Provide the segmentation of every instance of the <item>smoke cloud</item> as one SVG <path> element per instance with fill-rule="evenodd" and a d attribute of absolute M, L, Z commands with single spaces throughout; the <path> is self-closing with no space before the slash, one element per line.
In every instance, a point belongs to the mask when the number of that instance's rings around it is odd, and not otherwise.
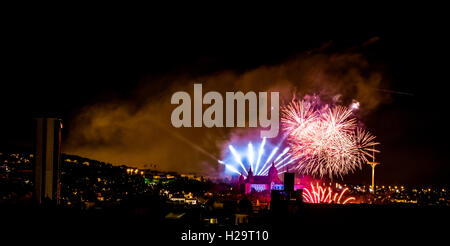
<path fill-rule="evenodd" d="M 280 107 L 291 100 L 294 95 L 314 94 L 348 105 L 354 100 L 360 102 L 360 111 L 363 117 L 383 103 L 389 102 L 389 95 L 378 90 L 378 88 L 388 88 L 388 82 L 383 78 L 383 74 L 371 65 L 363 55 L 356 52 L 338 53 L 331 54 L 321 51 L 303 53 L 279 65 L 264 65 L 254 69 L 239 73 L 234 71 L 221 71 L 213 74 L 194 76 L 182 74 L 144 81 L 129 100 L 124 100 L 99 103 L 84 108 L 71 123 L 67 140 L 64 144 L 64 152 L 104 161 L 117 165 L 126 164 L 141 168 L 149 168 L 156 164 L 157 169 L 213 175 L 219 173 L 222 167 L 216 163 L 221 157 L 222 149 L 226 148 L 230 140 L 255 133 L 255 128 L 174 128 L 170 121 L 171 112 L 177 106 L 170 103 L 171 95 L 177 91 L 187 91 L 193 98 L 193 83 L 203 83 L 203 93 L 210 91 L 217 91 L 224 95 L 226 91 L 241 91 L 245 93 L 249 91 L 280 91 Z"/>

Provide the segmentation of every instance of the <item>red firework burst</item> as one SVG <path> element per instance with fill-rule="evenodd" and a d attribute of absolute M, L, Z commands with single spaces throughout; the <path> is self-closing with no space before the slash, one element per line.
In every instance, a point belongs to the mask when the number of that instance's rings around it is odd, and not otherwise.
<path fill-rule="evenodd" d="M 330 187 L 324 187 L 326 188 L 321 187 L 317 182 L 316 187 L 311 183 L 311 192 L 308 188 L 304 188 L 303 197 L 305 202 L 310 203 L 325 203 L 346 204 L 352 200 L 356 200 L 355 197 L 351 197 L 343 198 L 344 195 L 347 190 L 348 192 L 348 188 L 344 188 L 340 193 L 334 193 Z"/>
<path fill-rule="evenodd" d="M 327 104 L 323 104 L 313 101 L 300 100 L 302 101 L 294 101 L 282 109 L 282 118 L 283 130 L 287 132 L 291 155 L 297 160 L 296 168 L 299 173 L 312 175 L 322 177 L 326 175 L 330 177 L 337 176 L 341 177 L 349 172 L 353 172 L 358 168 L 360 169 L 362 164 L 368 161 L 367 157 L 370 157 L 372 151 L 379 152 L 373 148 L 379 143 L 374 142 L 375 137 L 358 126 L 358 121 L 351 109 L 341 106 L 334 106 Z"/>

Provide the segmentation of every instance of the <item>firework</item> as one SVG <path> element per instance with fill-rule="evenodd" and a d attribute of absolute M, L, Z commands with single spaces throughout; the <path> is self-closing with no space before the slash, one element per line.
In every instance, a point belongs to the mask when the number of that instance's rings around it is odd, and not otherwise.
<path fill-rule="evenodd" d="M 310 203 L 328 203 L 341 204 L 345 204 L 356 199 L 353 197 L 349 197 L 345 198 L 344 195 L 347 190 L 348 192 L 348 188 L 344 188 L 340 193 L 334 193 L 330 187 L 325 188 L 321 187 L 318 183 L 315 187 L 311 182 L 311 186 L 310 189 L 306 188 L 304 188 L 303 197 L 305 202 Z"/>
<path fill-rule="evenodd" d="M 274 162 L 276 168 L 279 170 L 294 161 L 291 154 L 288 154 L 290 148 L 286 147 L 280 151 L 280 147 L 284 141 L 284 137 L 277 146 L 270 145 L 270 143 L 266 144 L 266 139 L 264 138 L 259 144 L 257 148 L 254 148 L 253 142 L 249 142 L 246 148 L 238 147 L 236 148 L 232 145 L 227 146 L 231 155 L 227 155 L 223 161 L 219 160 L 219 164 L 225 165 L 226 169 L 235 174 L 246 176 L 248 175 L 248 171 L 250 168 L 255 175 L 267 175 L 272 162 Z"/>
<path fill-rule="evenodd" d="M 288 141 L 292 158 L 297 160 L 295 167 L 299 173 L 322 177 L 326 175 L 330 177 L 343 175 L 361 168 L 362 163 L 367 162 L 371 151 L 380 152 L 373 147 L 379 143 L 374 142 L 375 137 L 368 132 L 358 126 L 358 122 L 351 108 L 340 106 L 332 106 L 328 104 L 323 104 L 318 100 L 303 100 L 299 101 L 294 101 L 282 109 L 282 129 L 288 133 Z"/>

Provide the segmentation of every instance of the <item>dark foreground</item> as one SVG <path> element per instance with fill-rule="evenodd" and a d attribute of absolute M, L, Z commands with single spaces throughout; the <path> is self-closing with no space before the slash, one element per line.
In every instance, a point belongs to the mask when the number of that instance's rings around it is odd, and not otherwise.
<path fill-rule="evenodd" d="M 127 208 L 104 210 L 81 210 L 57 208 L 29 207 L 1 207 L 0 211 L 2 240 L 7 238 L 18 244 L 24 242 L 33 243 L 44 242 L 58 244 L 73 243 L 96 244 L 125 243 L 129 245 L 164 245 L 164 242 L 176 242 L 181 245 L 188 242 L 182 240 L 182 233 L 215 232 L 216 237 L 212 244 L 223 244 L 232 245 L 236 243 L 277 245 L 278 243 L 293 242 L 298 245 L 308 242 L 320 245 L 327 244 L 354 244 L 379 243 L 387 244 L 396 243 L 417 243 L 421 240 L 426 240 L 427 244 L 434 242 L 447 242 L 450 229 L 450 209 L 446 207 L 388 206 L 362 205 L 339 206 L 302 205 L 295 211 L 273 211 L 251 217 L 246 225 L 234 226 L 209 225 L 197 223 L 192 214 L 181 219 L 167 219 L 157 213 L 143 213 L 136 209 Z M 230 237 L 225 241 L 226 233 L 232 232 L 253 231 L 253 240 L 249 239 L 249 233 L 246 240 L 235 240 L 243 239 L 242 235 L 234 240 Z M 267 231 L 269 236 L 268 241 L 258 241 L 256 231 Z M 199 244 L 198 240 L 189 242 Z M 208 244 L 207 240 L 199 243 Z M 222 239 L 216 236 L 222 234 Z"/>

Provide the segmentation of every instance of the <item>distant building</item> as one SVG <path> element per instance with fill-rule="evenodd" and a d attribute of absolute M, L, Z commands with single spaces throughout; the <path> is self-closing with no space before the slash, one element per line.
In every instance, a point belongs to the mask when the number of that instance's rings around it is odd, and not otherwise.
<path fill-rule="evenodd" d="M 238 184 L 245 194 L 251 193 L 252 189 L 258 192 L 274 190 L 283 190 L 283 185 L 278 176 L 278 172 L 273 162 L 269 170 L 267 176 L 254 176 L 251 168 L 249 169 L 247 179 L 246 179 L 241 175 L 239 178 Z"/>

